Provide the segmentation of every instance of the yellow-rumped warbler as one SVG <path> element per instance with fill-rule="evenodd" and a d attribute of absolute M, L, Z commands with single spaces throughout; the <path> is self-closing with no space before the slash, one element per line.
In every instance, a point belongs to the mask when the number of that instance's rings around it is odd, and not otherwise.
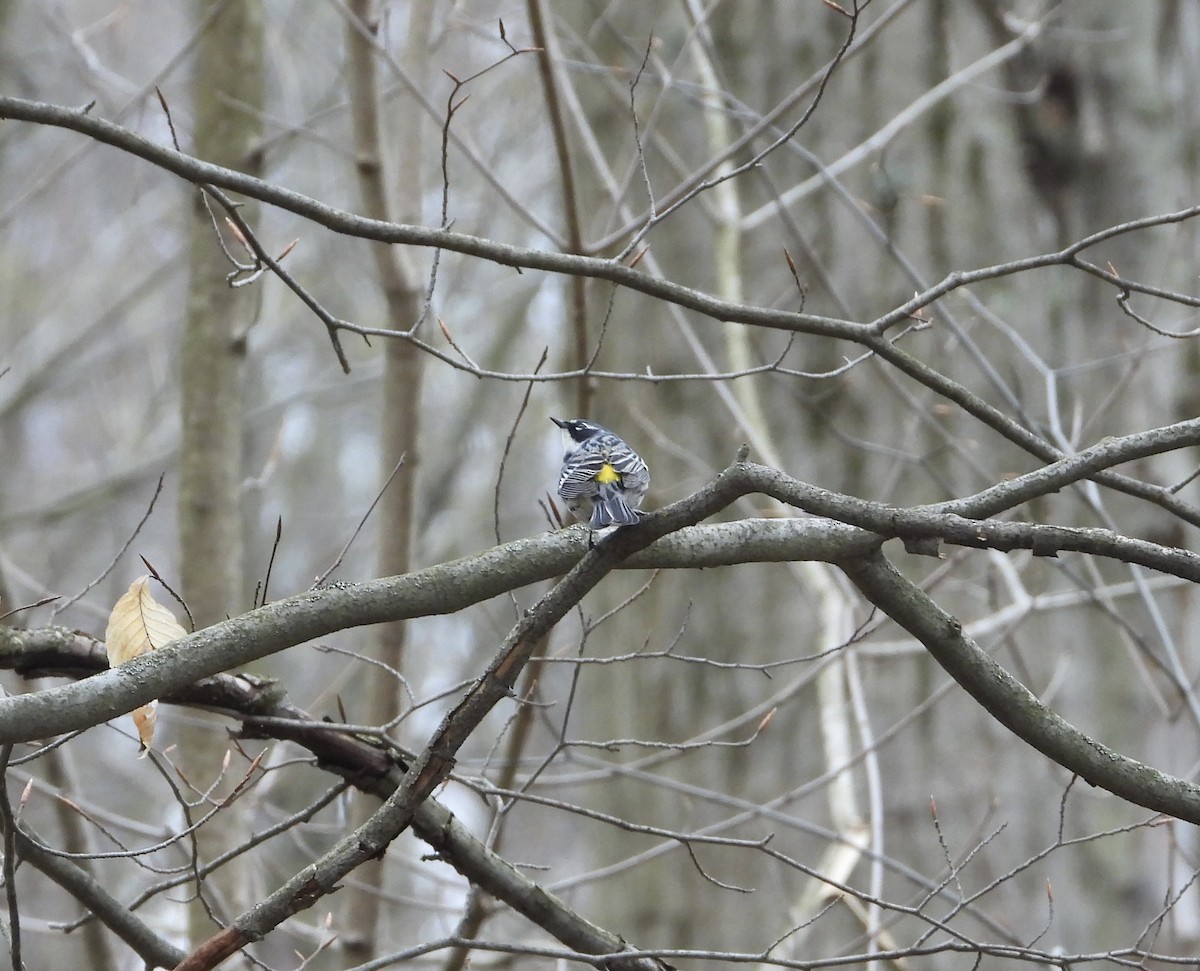
<path fill-rule="evenodd" d="M 611 525 L 633 525 L 639 521 L 638 510 L 649 487 L 650 477 L 646 463 L 621 438 L 602 426 L 584 419 L 552 419 L 566 434 L 566 450 L 557 490 L 576 519 L 597 530 Z"/>

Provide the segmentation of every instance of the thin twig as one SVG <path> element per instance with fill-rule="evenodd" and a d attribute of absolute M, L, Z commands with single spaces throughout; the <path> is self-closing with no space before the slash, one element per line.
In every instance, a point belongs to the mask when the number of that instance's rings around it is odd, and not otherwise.
<path fill-rule="evenodd" d="M 139 557 L 151 575 L 183 609 L 189 621 L 189 628 L 194 631 L 195 627 L 194 618 L 185 600 L 163 577 L 157 568 L 143 555 Z"/>
<path fill-rule="evenodd" d="M 280 545 L 282 536 L 282 516 L 280 515 L 277 520 L 277 527 L 265 577 L 262 584 L 261 599 L 261 603 L 257 605 L 260 606 L 267 604 L 268 590 L 276 555 Z"/>
<path fill-rule="evenodd" d="M 16 823 L 7 791 L 7 772 L 13 749 L 13 744 L 0 745 L 0 818 L 4 828 L 3 841 L 4 850 L 3 873 L 9 920 L 9 941 L 13 971 L 23 971 L 24 966 L 21 957 L 21 939 L 20 916 L 15 880 L 16 862 Z"/>
<path fill-rule="evenodd" d="M 0 614 L 0 621 L 3 621 L 17 613 L 30 609 L 36 608 L 54 602 L 59 599 L 57 595 L 44 597 L 35 602 L 17 607 Z"/>
<path fill-rule="evenodd" d="M 500 519 L 500 494 L 505 471 L 518 428 L 527 409 L 534 383 L 529 381 L 505 441 L 497 471 L 496 480 L 493 490 L 493 513 L 494 535 L 498 544 L 502 542 Z M 537 374 L 548 359 L 549 348 L 545 347 L 542 352 L 533 373 Z"/>
<path fill-rule="evenodd" d="M 51 621 L 59 614 L 80 600 L 107 577 L 123 557 L 148 521 L 152 513 L 163 488 L 165 473 L 160 473 L 155 490 L 143 515 L 129 536 L 104 569 L 77 594 L 54 608 L 50 614 Z"/>
<path fill-rule="evenodd" d="M 341 564 L 350 547 L 360 533 L 390 484 L 405 463 L 405 456 L 401 455 L 392 471 L 376 494 L 373 500 L 344 546 L 329 568 L 317 578 L 313 585 L 312 590 L 324 585 L 330 576 Z"/>
<path fill-rule="evenodd" d="M 622 260 L 639 247 L 651 230 L 699 195 L 759 166 L 767 157 L 792 139 L 809 121 L 822 101 L 829 82 L 851 49 L 857 30 L 860 5 L 856 4 L 854 15 L 848 17 L 849 27 L 841 45 L 824 70 L 811 100 L 799 117 L 787 131 L 740 165 L 724 167 L 725 163 L 717 166 L 718 174 L 697 184 L 674 200 L 660 212 L 651 215 L 637 232 L 633 234 L 617 258 Z"/>

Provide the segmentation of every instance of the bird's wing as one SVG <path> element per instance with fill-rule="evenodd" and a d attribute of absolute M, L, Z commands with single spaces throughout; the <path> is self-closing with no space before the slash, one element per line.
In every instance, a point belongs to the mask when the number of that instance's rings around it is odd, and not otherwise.
<path fill-rule="evenodd" d="M 558 494 L 565 499 L 569 499 L 594 495 L 598 488 L 594 480 L 605 464 L 605 459 L 598 453 L 584 453 L 573 458 L 564 465 L 558 484 Z"/>
<path fill-rule="evenodd" d="M 612 465 L 621 476 L 623 485 L 626 490 L 637 492 L 644 492 L 649 488 L 650 476 L 646 463 L 635 453 L 630 450 L 621 455 L 613 456 Z"/>

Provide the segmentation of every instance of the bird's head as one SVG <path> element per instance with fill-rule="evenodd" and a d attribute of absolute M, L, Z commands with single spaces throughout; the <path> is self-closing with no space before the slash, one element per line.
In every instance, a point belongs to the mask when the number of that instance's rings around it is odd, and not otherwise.
<path fill-rule="evenodd" d="M 551 416 L 550 420 L 567 433 L 574 442 L 582 442 L 605 431 L 603 427 L 587 420 L 578 418 L 562 420 Z"/>

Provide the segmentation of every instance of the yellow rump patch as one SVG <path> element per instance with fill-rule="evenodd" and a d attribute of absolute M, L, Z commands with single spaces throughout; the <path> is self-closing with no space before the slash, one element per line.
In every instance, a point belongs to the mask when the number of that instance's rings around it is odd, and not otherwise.
<path fill-rule="evenodd" d="M 601 484 L 607 484 L 616 483 L 621 481 L 621 476 L 611 464 L 605 463 L 595 477 L 595 481 Z"/>

